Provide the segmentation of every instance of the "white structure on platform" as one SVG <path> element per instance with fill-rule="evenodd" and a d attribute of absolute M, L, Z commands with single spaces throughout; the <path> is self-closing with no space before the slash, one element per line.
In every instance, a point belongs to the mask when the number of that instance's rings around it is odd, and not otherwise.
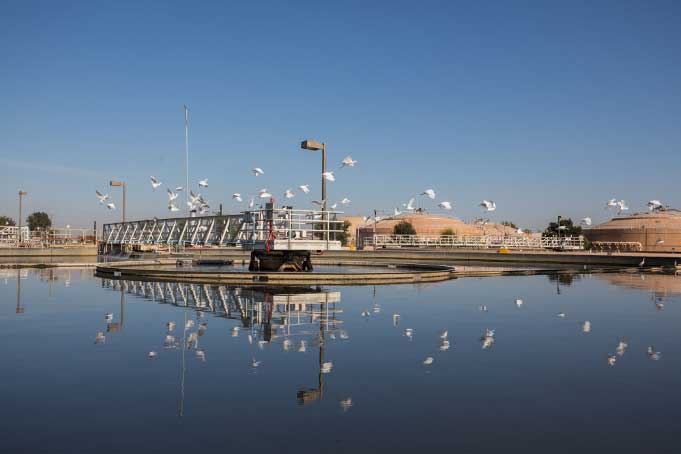
<path fill-rule="evenodd" d="M 15 226 L 0 226 L 0 247 L 17 247 L 19 243 L 19 227 Z M 28 242 L 30 238 L 30 232 L 28 226 L 21 226 L 21 241 L 24 242 L 24 241 Z"/>

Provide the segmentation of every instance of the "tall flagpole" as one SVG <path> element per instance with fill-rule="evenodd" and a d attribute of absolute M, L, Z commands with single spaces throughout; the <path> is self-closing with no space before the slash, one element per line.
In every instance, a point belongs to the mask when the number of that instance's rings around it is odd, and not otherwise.
<path fill-rule="evenodd" d="M 187 211 L 187 216 L 191 215 L 190 214 L 189 205 L 189 190 L 190 192 L 189 183 L 189 174 L 188 176 L 189 168 L 188 140 L 188 126 L 189 122 L 188 117 L 188 109 L 186 105 L 184 105 L 185 127 L 185 147 L 186 167 L 185 171 L 186 177 L 186 184 L 185 188 L 186 204 L 185 206 Z"/>

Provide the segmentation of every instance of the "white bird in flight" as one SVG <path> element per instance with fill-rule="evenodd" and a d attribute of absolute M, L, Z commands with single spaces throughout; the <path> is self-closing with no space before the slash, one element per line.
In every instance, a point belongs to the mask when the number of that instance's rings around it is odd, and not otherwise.
<path fill-rule="evenodd" d="M 335 181 L 335 177 L 333 173 L 334 172 L 328 171 L 323 173 L 322 172 L 322 177 L 327 181 L 333 182 Z"/>
<path fill-rule="evenodd" d="M 115 204 L 113 203 L 109 203 L 105 206 L 110 210 L 114 210 L 115 208 Z"/>
<path fill-rule="evenodd" d="M 357 160 L 353 160 L 352 156 L 347 156 L 342 160 L 341 167 L 341 168 L 346 167 L 353 167 L 357 164 Z"/>
<path fill-rule="evenodd" d="M 233 193 L 232 195 L 232 199 L 238 201 L 236 202 L 241 202 L 243 201 L 242 197 L 240 193 Z"/>
<path fill-rule="evenodd" d="M 207 188 L 208 186 L 208 179 L 203 179 L 198 182 L 199 187 L 203 188 Z"/>
<path fill-rule="evenodd" d="M 618 200 L 615 198 L 611 198 L 606 204 L 606 209 L 608 209 L 616 207 L 618 204 Z"/>
<path fill-rule="evenodd" d="M 445 210 L 450 210 L 452 209 L 451 202 L 447 201 L 443 201 L 438 204 L 439 207 Z"/>
<path fill-rule="evenodd" d="M 175 205 L 174 203 L 170 202 L 168 206 L 168 208 L 171 212 L 175 212 L 180 211 L 180 208 Z"/>
<path fill-rule="evenodd" d="M 252 171 L 253 175 L 257 177 L 264 174 L 264 172 L 262 168 L 256 167 L 257 168 L 253 168 Z"/>
<path fill-rule="evenodd" d="M 581 223 L 586 226 L 591 226 L 592 224 L 592 219 L 590 217 L 586 217 L 581 220 Z"/>
<path fill-rule="evenodd" d="M 660 209 L 663 205 L 662 204 L 659 200 L 652 200 L 647 203 L 647 205 L 649 210 L 652 211 Z"/>
<path fill-rule="evenodd" d="M 415 209 L 414 205 L 415 201 L 415 198 L 411 198 L 405 206 L 406 210 L 410 211 L 414 211 Z"/>
<path fill-rule="evenodd" d="M 259 193 L 259 197 L 264 199 L 267 198 L 271 198 L 272 196 L 272 194 L 268 192 L 269 191 L 265 188 L 262 188 Z"/>
<path fill-rule="evenodd" d="M 301 185 L 300 184 L 299 189 L 304 192 L 302 193 L 309 194 L 310 192 L 310 190 L 309 185 Z"/>
<path fill-rule="evenodd" d="M 253 208 L 255 204 L 255 200 L 254 197 L 252 197 L 249 202 L 249 208 Z"/>
<path fill-rule="evenodd" d="M 483 208 L 487 211 L 489 212 L 497 210 L 496 209 L 496 205 L 494 201 L 490 200 L 484 200 L 478 205 Z"/>
<path fill-rule="evenodd" d="M 287 189 L 284 194 L 284 196 L 288 199 L 295 197 L 295 193 L 290 189 Z"/>
<path fill-rule="evenodd" d="M 98 199 L 100 204 L 103 204 L 108 198 L 109 200 L 109 196 L 107 193 L 106 195 L 101 193 L 100 191 L 96 190 L 96 195 Z"/>
<path fill-rule="evenodd" d="M 393 216 L 396 217 L 402 214 L 402 212 L 396 208 L 394 208 L 394 211 Z"/>
<path fill-rule="evenodd" d="M 184 190 L 185 189 L 181 186 L 177 186 L 175 189 L 176 192 L 180 192 Z"/>
<path fill-rule="evenodd" d="M 170 189 L 169 187 L 167 190 L 169 201 L 169 202 L 173 201 L 178 198 L 178 194 Z"/>
<path fill-rule="evenodd" d="M 163 182 L 158 181 L 154 176 L 150 176 L 150 180 L 152 187 L 154 190 L 163 184 L 161 183 Z"/>
<path fill-rule="evenodd" d="M 432 189 L 426 189 L 425 191 L 420 194 L 420 195 L 424 195 L 433 200 L 435 199 L 436 195 L 435 191 Z"/>
<path fill-rule="evenodd" d="M 351 200 L 347 198 L 343 198 L 341 201 L 341 204 L 346 205 L 350 204 L 351 202 Z"/>
<path fill-rule="evenodd" d="M 623 211 L 628 211 L 629 209 L 629 208 L 624 200 L 619 200 L 617 203 L 618 209 L 619 207 L 618 214 L 622 212 Z"/>

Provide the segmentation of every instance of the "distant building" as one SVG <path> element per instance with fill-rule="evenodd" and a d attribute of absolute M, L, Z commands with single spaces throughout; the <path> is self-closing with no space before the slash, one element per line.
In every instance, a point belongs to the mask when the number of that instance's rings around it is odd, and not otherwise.
<path fill-rule="evenodd" d="M 481 235 L 516 236 L 525 235 L 517 233 L 517 229 L 499 224 L 488 223 L 484 224 L 478 223 L 466 223 L 458 218 L 436 215 L 424 212 L 407 213 L 381 220 L 376 225 L 371 221 L 356 228 L 357 246 L 362 246 L 366 238 L 372 238 L 374 231 L 378 235 L 392 235 L 395 225 L 403 221 L 409 222 L 414 228 L 417 235 L 440 235 L 447 230 L 451 230 L 456 236 Z"/>
<path fill-rule="evenodd" d="M 648 252 L 681 252 L 681 211 L 674 209 L 662 209 L 657 211 L 637 213 L 628 216 L 616 217 L 602 224 L 583 230 L 584 235 L 593 245 L 596 249 L 613 250 L 636 250 Z"/>

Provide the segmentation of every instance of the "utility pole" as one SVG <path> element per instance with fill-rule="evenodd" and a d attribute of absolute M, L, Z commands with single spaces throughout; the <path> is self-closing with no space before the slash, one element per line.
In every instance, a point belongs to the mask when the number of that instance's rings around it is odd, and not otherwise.
<path fill-rule="evenodd" d="M 186 166 L 185 169 L 186 181 L 185 192 L 187 216 L 189 216 L 190 212 L 189 203 L 189 194 L 190 190 L 189 185 L 189 165 L 188 142 L 188 128 L 189 124 L 188 111 L 188 106 L 184 105 L 185 133 L 185 162 Z"/>

